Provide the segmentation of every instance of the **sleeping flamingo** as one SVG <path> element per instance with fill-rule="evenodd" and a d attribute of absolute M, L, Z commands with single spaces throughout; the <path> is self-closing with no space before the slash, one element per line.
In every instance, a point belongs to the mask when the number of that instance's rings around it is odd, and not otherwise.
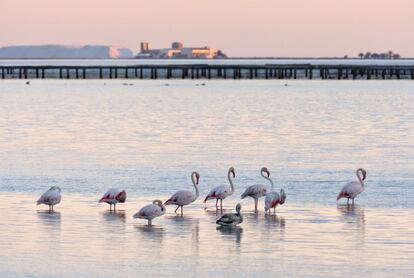
<path fill-rule="evenodd" d="M 365 169 L 361 168 L 360 168 L 356 170 L 356 175 L 358 179 L 358 182 L 354 181 L 348 183 L 344 186 L 340 192 L 337 197 L 337 201 L 342 198 L 347 198 L 347 205 L 349 205 L 349 199 L 352 199 L 352 204 L 354 204 L 354 198 L 364 191 L 364 181 L 366 177 L 367 173 Z"/>
<path fill-rule="evenodd" d="M 246 197 L 252 197 L 255 201 L 255 211 L 257 212 L 258 199 L 261 197 L 265 196 L 267 192 L 267 190 L 266 186 L 260 184 L 256 184 L 248 187 L 241 196 L 242 200 Z M 269 177 L 270 173 L 266 167 L 262 167 L 260 172 L 261 176 L 266 179 L 270 181 Z M 267 177 L 263 174 L 266 173 Z"/>
<path fill-rule="evenodd" d="M 108 203 L 110 206 L 110 212 L 112 209 L 112 205 L 114 205 L 114 212 L 116 209 L 116 205 L 118 202 L 121 203 L 125 203 L 127 195 L 126 194 L 125 190 L 121 190 L 116 188 L 111 188 L 105 193 L 99 201 L 99 203 L 104 202 Z"/>
<path fill-rule="evenodd" d="M 199 195 L 199 191 L 197 186 L 199 182 L 200 177 L 199 173 L 195 172 L 192 172 L 191 177 L 191 179 L 195 188 L 195 195 L 193 192 L 186 190 L 182 190 L 178 191 L 167 200 L 164 204 L 167 205 L 177 205 L 177 207 L 174 212 L 176 213 L 179 207 L 180 208 L 181 206 L 181 215 L 183 215 L 183 206 L 187 205 L 193 202 L 197 199 Z"/>
<path fill-rule="evenodd" d="M 280 205 L 284 204 L 284 203 L 286 199 L 286 195 L 284 189 L 280 189 L 280 195 L 279 193 L 274 191 L 274 184 L 272 180 L 270 178 L 270 174 L 269 172 L 268 178 L 271 184 L 271 186 L 270 193 L 269 191 L 266 195 L 265 202 L 265 212 L 267 212 L 268 211 L 270 215 L 270 209 L 273 208 L 275 213 L 276 206 L 280 204 Z"/>
<path fill-rule="evenodd" d="M 61 190 L 60 187 L 56 186 L 52 186 L 50 189 L 43 193 L 37 201 L 37 205 L 42 204 L 48 205 L 49 207 L 49 212 L 53 212 L 54 208 L 54 205 L 59 204 L 61 200 L 61 193 L 60 195 Z"/>
<path fill-rule="evenodd" d="M 227 187 L 223 185 L 222 186 L 218 186 L 212 189 L 208 194 L 204 200 L 205 204 L 207 200 L 212 199 L 216 199 L 216 209 L 218 209 L 218 202 L 220 199 L 220 208 L 222 211 L 222 202 L 227 196 L 231 196 L 234 192 L 234 185 L 232 180 L 231 175 L 235 178 L 235 171 L 233 167 L 230 167 L 228 171 L 228 179 L 230 184 L 230 188 Z"/>
<path fill-rule="evenodd" d="M 152 219 L 153 219 L 160 216 L 165 214 L 166 213 L 166 209 L 161 200 L 154 200 L 152 204 L 147 205 L 142 208 L 133 216 L 134 218 L 147 219 L 148 221 L 148 226 L 152 226 Z"/>
<path fill-rule="evenodd" d="M 275 210 L 277 205 L 283 205 L 286 199 L 286 195 L 284 189 L 280 189 L 280 195 L 278 192 L 274 192 L 273 189 L 273 183 L 272 185 L 272 191 L 266 194 L 265 203 L 265 212 L 267 212 L 268 211 L 270 215 L 270 211 L 272 207 L 274 210 L 274 214 L 276 213 Z"/>

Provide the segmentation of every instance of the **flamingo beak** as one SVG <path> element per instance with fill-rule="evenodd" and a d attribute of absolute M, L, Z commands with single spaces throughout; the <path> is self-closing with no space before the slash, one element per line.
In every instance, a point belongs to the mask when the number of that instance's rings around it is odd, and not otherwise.
<path fill-rule="evenodd" d="M 366 178 L 366 171 L 363 172 L 363 176 L 362 180 L 365 180 Z"/>
<path fill-rule="evenodd" d="M 197 178 L 196 184 L 199 184 L 199 180 L 200 178 L 197 174 L 196 178 Z"/>

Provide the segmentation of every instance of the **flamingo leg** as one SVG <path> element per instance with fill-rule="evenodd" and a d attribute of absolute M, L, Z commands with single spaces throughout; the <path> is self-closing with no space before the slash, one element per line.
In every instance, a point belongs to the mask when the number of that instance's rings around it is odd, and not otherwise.
<path fill-rule="evenodd" d="M 352 205 L 354 205 L 354 199 L 352 199 Z"/>
<path fill-rule="evenodd" d="M 347 205 L 349 205 L 349 198 L 347 198 Z"/>
<path fill-rule="evenodd" d="M 175 214 L 180 206 L 177 206 L 177 207 L 174 212 Z"/>
<path fill-rule="evenodd" d="M 116 204 L 114 204 L 114 213 L 116 210 Z"/>
<path fill-rule="evenodd" d="M 220 206 L 221 210 L 223 210 L 222 203 L 223 199 L 220 199 Z"/>
<path fill-rule="evenodd" d="M 218 209 L 218 199 L 216 199 L 216 209 Z"/>
<path fill-rule="evenodd" d="M 183 206 L 181 206 L 181 217 L 183 214 Z"/>
<path fill-rule="evenodd" d="M 274 209 L 274 214 L 276 214 L 276 210 L 275 212 L 276 208 L 275 206 Z"/>
<path fill-rule="evenodd" d="M 255 199 L 255 212 L 257 212 L 258 199 Z"/>
<path fill-rule="evenodd" d="M 148 225 L 149 227 L 152 226 L 152 220 L 150 218 L 148 221 Z"/>

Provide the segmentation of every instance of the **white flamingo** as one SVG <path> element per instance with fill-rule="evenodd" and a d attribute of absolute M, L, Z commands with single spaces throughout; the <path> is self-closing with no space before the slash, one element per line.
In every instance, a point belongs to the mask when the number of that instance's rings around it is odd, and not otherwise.
<path fill-rule="evenodd" d="M 356 175 L 358 179 L 358 182 L 354 181 L 347 183 L 341 190 L 337 197 L 337 201 L 342 198 L 347 198 L 347 205 L 349 205 L 349 199 L 352 199 L 352 204 L 354 204 L 354 198 L 364 191 L 364 181 L 366 177 L 367 173 L 365 169 L 361 168 L 360 168 L 356 170 Z"/>
<path fill-rule="evenodd" d="M 152 204 L 149 204 L 140 209 L 133 217 L 135 218 L 146 219 L 148 220 L 148 226 L 152 226 L 152 219 L 163 215 L 166 213 L 166 209 L 161 200 L 154 200 Z"/>
<path fill-rule="evenodd" d="M 49 207 L 49 212 L 52 212 L 54 209 L 54 205 L 59 204 L 61 200 L 61 193 L 60 195 L 61 190 L 60 187 L 56 186 L 52 186 L 50 189 L 43 193 L 37 201 L 37 205 L 42 204 L 48 205 Z"/>
<path fill-rule="evenodd" d="M 255 211 L 257 211 L 258 199 L 261 197 L 265 196 L 267 192 L 267 190 L 266 186 L 260 184 L 256 184 L 248 187 L 241 196 L 242 200 L 243 199 L 247 197 L 251 197 L 254 199 L 255 203 Z M 270 173 L 266 167 L 262 167 L 260 172 L 261 176 L 266 179 L 269 180 Z M 265 172 L 267 175 L 266 177 L 264 174 Z"/>
<path fill-rule="evenodd" d="M 235 226 L 243 222 L 243 217 L 241 213 L 241 205 L 238 203 L 236 206 L 236 213 L 232 213 L 224 214 L 223 215 L 221 218 L 216 221 L 216 224 L 223 226 Z"/>
<path fill-rule="evenodd" d="M 198 184 L 199 182 L 200 177 L 199 173 L 195 172 L 192 172 L 191 177 L 191 179 L 195 188 L 195 194 L 191 191 L 186 190 L 182 190 L 178 191 L 167 200 L 164 204 L 167 205 L 177 205 L 177 207 L 174 212 L 177 212 L 178 208 L 182 207 L 181 208 L 181 215 L 183 215 L 183 206 L 187 205 L 195 201 L 199 196 Z"/>
<path fill-rule="evenodd" d="M 212 199 L 216 199 L 216 209 L 218 209 L 218 202 L 220 199 L 220 207 L 222 211 L 222 202 L 226 197 L 231 196 L 234 192 L 234 185 L 232 180 L 231 175 L 235 178 L 235 171 L 233 167 L 230 167 L 228 171 L 228 178 L 230 185 L 230 189 L 226 186 L 222 185 L 223 186 L 218 186 L 212 189 L 208 194 L 204 200 L 205 204 L 207 200 Z"/>
<path fill-rule="evenodd" d="M 116 209 L 116 204 L 119 203 L 125 203 L 127 195 L 125 190 L 123 190 L 115 188 L 111 188 L 105 193 L 99 201 L 99 203 L 104 202 L 110 205 L 110 212 L 112 209 L 112 205 L 114 205 L 114 212 Z"/>

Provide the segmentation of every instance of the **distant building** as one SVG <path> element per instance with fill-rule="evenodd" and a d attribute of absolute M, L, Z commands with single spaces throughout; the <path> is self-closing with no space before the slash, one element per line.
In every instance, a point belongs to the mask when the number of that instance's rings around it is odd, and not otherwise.
<path fill-rule="evenodd" d="M 141 48 L 141 53 L 147 53 L 150 49 L 150 44 L 147 42 L 141 42 L 140 47 L 141 45 L 140 50 Z"/>
<path fill-rule="evenodd" d="M 193 59 L 207 59 L 224 58 L 228 57 L 221 51 L 217 49 L 205 46 L 206 47 L 184 47 L 183 43 L 179 42 L 172 42 L 171 48 L 157 49 L 150 49 L 150 45 L 146 42 L 141 42 L 141 52 L 137 56 L 137 58 L 143 58 L 166 59 L 172 58 Z"/>

